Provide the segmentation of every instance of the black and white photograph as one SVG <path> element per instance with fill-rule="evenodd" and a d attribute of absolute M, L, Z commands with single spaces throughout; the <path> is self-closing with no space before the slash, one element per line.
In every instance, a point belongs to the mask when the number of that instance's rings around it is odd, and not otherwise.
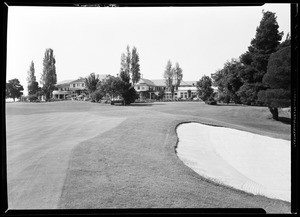
<path fill-rule="evenodd" d="M 143 209 L 147 210 L 164 209 L 262 209 L 266 214 L 292 213 L 292 187 L 293 117 L 292 40 L 291 10 L 293 3 L 268 3 L 255 5 L 155 6 L 150 7 L 110 5 L 106 6 L 77 4 L 73 6 L 7 5 L 7 37 L 5 86 L 4 113 L 5 130 L 7 199 L 7 210 L 96 210 Z"/>

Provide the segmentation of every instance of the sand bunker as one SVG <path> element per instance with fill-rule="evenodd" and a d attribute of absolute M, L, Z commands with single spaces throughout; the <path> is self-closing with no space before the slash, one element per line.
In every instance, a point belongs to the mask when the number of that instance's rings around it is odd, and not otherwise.
<path fill-rule="evenodd" d="M 263 195 L 268 197 L 287 201 L 291 201 L 291 157 L 290 141 L 268 137 L 246 132 L 223 127 L 217 127 L 194 123 L 180 124 L 177 129 L 177 133 L 179 140 L 177 151 L 178 157 L 188 166 L 200 175 L 216 182 L 258 195 Z"/>

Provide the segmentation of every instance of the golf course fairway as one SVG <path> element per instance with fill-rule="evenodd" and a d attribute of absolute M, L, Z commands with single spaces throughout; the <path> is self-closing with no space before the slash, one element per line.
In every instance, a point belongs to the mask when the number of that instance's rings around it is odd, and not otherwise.
<path fill-rule="evenodd" d="M 176 129 L 181 123 L 194 122 L 234 129 L 279 139 L 290 140 L 291 130 L 292 125 L 267 118 L 269 114 L 268 108 L 236 105 L 221 105 L 213 106 L 198 102 L 171 102 L 135 103 L 128 106 L 122 106 L 80 101 L 61 101 L 59 102 L 35 103 L 18 102 L 6 104 L 6 133 L 8 209 L 103 209 L 146 208 L 261 208 L 270 213 L 291 213 L 291 205 L 288 201 L 250 193 L 221 184 L 197 173 L 181 161 L 176 152 L 179 145 Z M 202 140 L 204 145 L 209 140 L 207 136 Z"/>

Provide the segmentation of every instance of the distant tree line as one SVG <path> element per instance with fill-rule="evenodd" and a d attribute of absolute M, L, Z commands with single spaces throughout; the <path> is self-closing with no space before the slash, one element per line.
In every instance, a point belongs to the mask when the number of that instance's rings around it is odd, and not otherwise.
<path fill-rule="evenodd" d="M 34 62 L 32 61 L 28 70 L 27 75 L 28 100 L 33 101 L 44 95 L 47 101 L 52 97 L 52 92 L 55 88 L 55 84 L 57 83 L 57 79 L 55 63 L 56 63 L 52 48 L 48 48 L 45 52 L 43 62 L 43 72 L 41 76 L 41 81 L 42 87 L 39 87 L 39 83 L 36 80 Z M 6 97 L 15 99 L 16 98 L 20 98 L 23 94 L 24 89 L 17 78 L 10 80 L 6 84 Z"/>

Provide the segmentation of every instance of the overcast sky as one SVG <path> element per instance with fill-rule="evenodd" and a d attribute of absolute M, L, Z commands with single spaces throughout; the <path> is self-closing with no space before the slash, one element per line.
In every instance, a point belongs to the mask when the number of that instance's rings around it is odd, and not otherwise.
<path fill-rule="evenodd" d="M 140 70 L 144 78 L 153 79 L 162 79 L 166 64 L 170 59 L 174 66 L 177 61 L 183 70 L 183 81 L 199 80 L 203 75 L 210 75 L 223 67 L 224 63 L 232 58 L 237 58 L 246 51 L 250 43 L 251 39 L 255 37 L 256 30 L 262 18 L 262 9 L 276 13 L 279 30 L 284 32 L 283 40 L 290 31 L 290 4 L 267 4 L 263 6 L 247 7 L 149 7 L 141 8 L 137 7 L 107 8 L 84 7 L 80 8 L 72 7 L 24 7 L 16 6 L 8 8 L 7 53 L 7 80 L 17 77 L 26 90 L 23 94 L 27 94 L 26 79 L 31 61 L 35 63 L 35 74 L 39 82 L 42 73 L 44 52 L 48 48 L 53 48 L 56 61 L 56 70 L 58 82 L 65 80 L 74 80 L 80 77 L 85 77 L 91 73 L 116 75 L 120 69 L 120 58 L 122 53 L 126 51 L 126 46 L 136 47 L 140 58 Z"/>

